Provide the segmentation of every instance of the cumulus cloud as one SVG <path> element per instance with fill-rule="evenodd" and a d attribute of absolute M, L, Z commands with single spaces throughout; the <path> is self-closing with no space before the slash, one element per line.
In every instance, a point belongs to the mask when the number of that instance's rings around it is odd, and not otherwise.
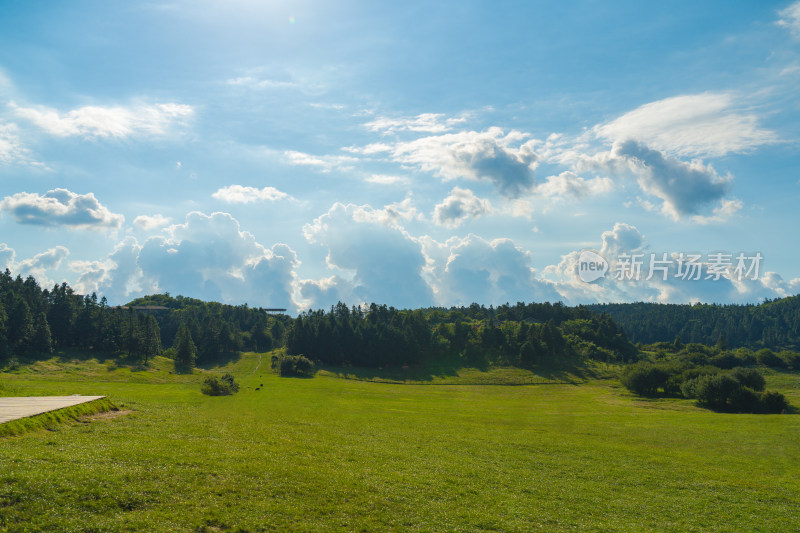
<path fill-rule="evenodd" d="M 800 1 L 795 2 L 779 12 L 780 17 L 776 24 L 789 30 L 794 35 L 800 37 Z"/>
<path fill-rule="evenodd" d="M 158 292 L 158 287 L 156 283 L 146 279 L 138 263 L 139 254 L 142 248 L 134 237 L 129 236 L 116 245 L 112 253 L 102 260 L 90 261 L 74 261 L 70 263 L 70 269 L 80 274 L 78 281 L 75 285 L 77 291 L 86 294 L 96 292 L 103 295 L 113 304 L 122 304 L 134 298 L 147 294 Z"/>
<path fill-rule="evenodd" d="M 584 168 L 598 169 L 614 173 L 629 173 L 635 176 L 639 185 L 644 192 L 662 199 L 661 212 L 677 220 L 682 216 L 699 214 L 701 209 L 722 199 L 728 192 L 731 176 L 721 177 L 711 165 L 706 165 L 698 160 L 687 162 L 666 155 L 660 151 L 652 149 L 636 141 L 629 140 L 615 143 L 610 152 L 598 154 L 592 158 L 585 158 L 580 166 Z"/>
<path fill-rule="evenodd" d="M 492 207 L 489 201 L 484 199 L 478 198 L 471 190 L 455 187 L 445 199 L 441 203 L 436 205 L 434 209 L 433 219 L 436 224 L 450 228 L 456 228 L 466 221 L 477 218 L 492 212 Z"/>
<path fill-rule="evenodd" d="M 187 214 L 186 222 L 168 228 L 166 237 L 152 237 L 143 244 L 137 260 L 145 279 L 152 280 L 161 289 L 224 302 L 242 302 L 279 307 L 292 307 L 291 283 L 294 278 L 294 269 L 299 263 L 294 252 L 286 245 L 276 244 L 270 250 L 257 242 L 252 234 L 241 229 L 237 220 L 227 213 L 215 213 L 208 215 L 197 212 Z"/>
<path fill-rule="evenodd" d="M 134 220 L 134 225 L 145 231 L 151 231 L 166 226 L 171 222 L 171 218 L 165 216 L 160 214 L 150 216 L 148 215 L 143 215 L 137 216 Z"/>
<path fill-rule="evenodd" d="M 517 197 L 530 189 L 534 184 L 533 171 L 537 165 L 538 158 L 533 149 L 533 141 L 523 142 L 528 135 L 514 130 L 506 134 L 499 128 L 494 127 L 483 132 L 469 131 L 421 138 L 413 141 L 399 143 L 395 146 L 391 155 L 392 159 L 403 164 L 417 167 L 424 171 L 434 173 L 446 181 L 459 179 L 476 180 L 486 180 L 492 182 L 500 193 L 511 198 Z"/>
<path fill-rule="evenodd" d="M 232 185 L 227 187 L 221 188 L 211 195 L 213 198 L 221 200 L 228 203 L 251 203 L 259 201 L 274 201 L 289 197 L 288 194 L 270 186 L 259 189 L 254 187 L 249 187 L 238 185 Z"/>
<path fill-rule="evenodd" d="M 452 130 L 455 125 L 462 123 L 466 121 L 466 116 L 446 118 L 444 114 L 426 113 L 411 117 L 397 118 L 379 117 L 374 120 L 363 124 L 367 129 L 385 134 L 395 133 L 399 131 L 408 131 L 432 133 L 441 133 Z"/>
<path fill-rule="evenodd" d="M 350 294 L 349 302 L 384 302 L 400 307 L 410 308 L 431 305 L 433 301 L 431 289 L 422 278 L 422 270 L 426 263 L 420 243 L 392 221 L 392 217 L 384 210 L 377 210 L 367 206 L 346 205 L 337 202 L 323 215 L 303 227 L 305 238 L 311 243 L 323 245 L 328 249 L 327 261 L 330 266 L 347 272 L 353 278 L 347 281 L 344 276 L 331 279 L 324 284 L 317 282 L 316 290 L 307 283 L 304 288 L 307 295 L 312 295 L 313 288 L 318 295 L 323 288 L 328 295 Z M 313 306 L 334 302 L 312 302 Z"/>
<path fill-rule="evenodd" d="M 0 269 L 4 270 L 8 267 L 10 269 L 14 262 L 15 256 L 15 250 L 11 248 L 5 243 L 0 243 Z"/>
<path fill-rule="evenodd" d="M 38 281 L 41 286 L 48 287 L 54 283 L 47 276 L 47 271 L 58 269 L 63 261 L 70 253 L 66 247 L 62 246 L 56 246 L 31 258 L 23 260 L 13 265 L 13 271 L 23 277 L 32 276 Z"/>
<path fill-rule="evenodd" d="M 105 206 L 101 205 L 92 193 L 80 195 L 61 188 L 48 191 L 43 195 L 32 193 L 20 193 L 4 198 L 0 203 L 0 211 L 12 214 L 18 223 L 48 226 L 65 226 L 77 228 L 118 228 L 124 221 L 123 215 L 111 213 Z"/>
<path fill-rule="evenodd" d="M 585 179 L 568 170 L 556 176 L 549 176 L 544 183 L 537 186 L 535 190 L 537 194 L 549 198 L 564 198 L 581 199 L 585 197 L 602 194 L 613 190 L 614 186 L 613 182 L 610 178 L 604 177 L 598 177 L 590 179 Z"/>
<path fill-rule="evenodd" d="M 184 122 L 194 114 L 193 108 L 187 105 L 172 103 L 145 105 L 105 107 L 101 106 L 87 106 L 62 113 L 55 109 L 41 106 L 35 107 L 21 107 L 12 102 L 9 105 L 16 115 L 28 120 L 51 135 L 63 137 L 76 136 L 91 138 L 125 138 L 143 135 L 163 135 L 174 125 Z"/>
<path fill-rule="evenodd" d="M 677 96 L 646 104 L 610 122 L 595 126 L 593 131 L 599 137 L 612 141 L 623 141 L 634 139 L 651 147 L 675 155 L 696 157 L 700 156 L 711 157 L 746 151 L 767 143 L 775 142 L 776 136 L 774 132 L 759 127 L 757 115 L 737 109 L 734 97 L 727 93 L 701 93 L 703 94 Z"/>
<path fill-rule="evenodd" d="M 746 268 L 752 264 L 750 259 L 757 254 L 731 250 L 727 252 L 654 251 L 636 227 L 628 224 L 618 223 L 611 229 L 602 233 L 599 254 L 609 262 L 609 270 L 605 277 L 591 283 L 582 282 L 578 274 L 580 251 L 574 251 L 564 256 L 559 264 L 546 267 L 542 276 L 550 281 L 569 304 L 646 301 L 665 303 L 686 303 L 709 302 L 724 304 L 752 302 L 764 297 L 774 298 L 788 295 L 800 287 L 800 278 L 786 283 L 776 274 L 759 269 L 757 279 L 737 275 L 738 258 L 741 253 Z M 721 275 L 717 276 L 713 256 L 719 252 L 728 255 L 719 262 Z M 698 266 L 689 268 L 690 260 Z"/>
<path fill-rule="evenodd" d="M 434 288 L 437 304 L 442 306 L 467 305 L 473 302 L 496 305 L 508 302 L 527 301 L 561 301 L 561 295 L 555 291 L 552 283 L 536 278 L 535 271 L 531 266 L 532 256 L 509 239 L 497 239 L 489 241 L 470 233 L 465 239 L 451 238 L 443 244 L 424 236 L 421 240 L 427 259 L 426 274 Z"/>
<path fill-rule="evenodd" d="M 106 259 L 89 263 L 74 262 L 72 269 L 82 273 L 78 284 L 84 291 L 95 290 L 118 303 L 146 293 L 166 291 L 208 300 L 236 304 L 245 303 L 269 307 L 282 307 L 296 311 L 293 295 L 296 281 L 295 269 L 300 264 L 294 251 L 288 245 L 278 243 L 268 248 L 257 242 L 252 234 L 241 229 L 237 220 L 227 213 L 214 213 L 210 215 L 194 212 L 188 214 L 184 223 L 170 226 L 162 236 L 151 237 L 141 244 L 131 236 L 122 241 Z"/>

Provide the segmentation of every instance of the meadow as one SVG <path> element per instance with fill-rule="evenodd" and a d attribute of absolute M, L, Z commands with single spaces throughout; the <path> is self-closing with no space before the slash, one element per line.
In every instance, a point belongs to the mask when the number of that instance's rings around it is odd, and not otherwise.
<path fill-rule="evenodd" d="M 388 379 L 351 369 L 327 369 L 313 378 L 281 378 L 269 371 L 268 356 L 248 354 L 226 366 L 185 375 L 170 374 L 171 362 L 158 356 L 146 370 L 92 359 L 55 358 L 0 374 L 0 395 L 107 394 L 120 412 L 0 439 L 0 531 L 414 531 L 800 531 L 800 415 L 774 415 L 721 414 L 698 408 L 689 399 L 639 399 L 601 371 L 599 377 L 560 379 L 519 369 L 472 370 L 405 381 L 395 371 Z M 235 396 L 207 397 L 199 392 L 204 375 L 232 371 L 242 388 Z M 768 370 L 768 387 L 782 391 L 794 406 L 800 405 L 799 375 Z"/>

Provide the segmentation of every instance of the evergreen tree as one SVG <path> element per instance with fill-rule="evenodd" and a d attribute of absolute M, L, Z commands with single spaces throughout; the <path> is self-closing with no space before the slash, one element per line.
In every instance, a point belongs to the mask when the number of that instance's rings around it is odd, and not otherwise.
<path fill-rule="evenodd" d="M 189 372 L 195 366 L 196 348 L 191 336 L 191 334 L 185 323 L 181 322 L 175 340 L 174 349 L 175 347 L 175 369 L 179 372 Z"/>
<path fill-rule="evenodd" d="M 25 352 L 29 347 L 34 334 L 34 322 L 28 305 L 23 298 L 17 296 L 12 309 L 8 322 L 8 341 L 12 349 L 16 352 Z"/>
<path fill-rule="evenodd" d="M 147 365 L 150 358 L 155 356 L 161 353 L 161 344 L 159 326 L 154 316 L 149 315 L 140 315 L 140 329 L 142 331 L 141 340 L 141 352 L 144 357 L 144 364 Z"/>
<path fill-rule="evenodd" d="M 32 348 L 38 352 L 47 353 L 53 353 L 51 334 L 47 318 L 44 312 L 40 312 L 35 322 L 34 331 L 32 341 Z"/>

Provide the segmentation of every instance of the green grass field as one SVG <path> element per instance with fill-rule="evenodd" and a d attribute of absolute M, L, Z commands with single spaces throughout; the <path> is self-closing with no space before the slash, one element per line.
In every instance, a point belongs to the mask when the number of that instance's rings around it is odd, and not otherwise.
<path fill-rule="evenodd" d="M 157 357 L 150 369 L 136 370 L 90 359 L 74 361 L 54 359 L 0 375 L 0 394 L 105 394 L 127 414 L 0 439 L 0 531 L 410 531 L 800 531 L 800 415 L 726 415 L 699 409 L 688 400 L 644 400 L 631 395 L 611 379 L 588 379 L 579 384 L 561 384 L 551 375 L 537 378 L 522 370 L 465 371 L 415 384 L 374 382 L 372 373 L 331 369 L 312 379 L 278 378 L 256 354 L 245 354 L 238 362 L 212 372 L 232 371 L 243 387 L 235 397 L 206 397 L 199 393 L 203 372 L 188 377 L 169 374 L 169 361 Z M 800 380 L 796 374 L 770 373 L 767 386 L 784 392 L 795 407 L 800 405 Z M 531 383 L 537 379 L 543 384 L 512 386 L 462 383 Z"/>

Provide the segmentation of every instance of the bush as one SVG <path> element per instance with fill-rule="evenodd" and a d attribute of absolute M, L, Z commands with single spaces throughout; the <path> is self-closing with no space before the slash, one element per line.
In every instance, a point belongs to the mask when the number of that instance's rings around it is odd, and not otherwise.
<path fill-rule="evenodd" d="M 738 412 L 746 412 L 755 413 L 762 410 L 761 398 L 757 393 L 748 388 L 743 387 L 739 387 L 730 392 L 728 399 L 728 408 L 733 411 Z"/>
<path fill-rule="evenodd" d="M 773 367 L 777 367 L 781 368 L 786 366 L 786 363 L 771 350 L 766 348 L 762 348 L 756 352 L 756 359 L 758 363 L 767 366 Z"/>
<path fill-rule="evenodd" d="M 709 364 L 716 366 L 723 369 L 731 369 L 744 363 L 743 361 L 737 357 L 737 356 L 730 352 L 725 351 L 709 359 Z"/>
<path fill-rule="evenodd" d="M 784 361 L 785 365 L 795 370 L 800 369 L 800 353 L 784 350 L 777 355 Z"/>
<path fill-rule="evenodd" d="M 734 378 L 726 374 L 719 374 L 711 376 L 701 376 L 686 383 L 682 389 L 685 395 L 695 398 L 702 404 L 717 409 L 725 409 L 731 396 L 743 386 Z"/>
<path fill-rule="evenodd" d="M 729 374 L 743 386 L 757 391 L 763 391 L 765 387 L 765 380 L 762 374 L 757 369 L 751 368 L 743 368 L 739 367 L 734 369 Z"/>
<path fill-rule="evenodd" d="M 761 411 L 765 413 L 774 413 L 778 414 L 781 413 L 789 407 L 788 403 L 782 394 L 774 391 L 768 391 L 761 394 L 760 401 L 761 407 Z"/>
<path fill-rule="evenodd" d="M 659 388 L 664 388 L 670 375 L 665 370 L 650 363 L 645 361 L 632 364 L 626 367 L 621 378 L 622 384 L 631 391 L 637 394 L 644 395 L 651 395 L 656 393 Z"/>
<path fill-rule="evenodd" d="M 201 388 L 201 392 L 206 395 L 215 396 L 232 395 L 239 391 L 239 385 L 235 382 L 234 378 L 231 374 L 227 373 L 220 378 L 213 376 L 206 377 Z"/>
<path fill-rule="evenodd" d="M 283 355 L 281 356 L 273 356 L 272 361 L 272 368 L 278 371 L 281 376 L 313 376 L 315 372 L 314 363 L 309 359 L 302 355 Z"/>
<path fill-rule="evenodd" d="M 697 399 L 700 404 L 714 409 L 737 412 L 758 413 L 780 413 L 788 408 L 788 403 L 781 393 L 770 391 L 759 394 L 749 386 L 745 385 L 744 381 L 763 389 L 763 376 L 752 369 L 743 369 L 739 368 L 729 373 L 713 375 L 703 375 L 683 383 L 681 390 L 685 397 Z"/>

